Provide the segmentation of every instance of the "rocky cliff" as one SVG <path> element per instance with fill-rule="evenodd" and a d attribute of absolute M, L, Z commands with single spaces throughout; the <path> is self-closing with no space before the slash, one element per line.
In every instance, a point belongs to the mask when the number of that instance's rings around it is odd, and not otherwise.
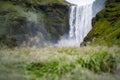
<path fill-rule="evenodd" d="M 63 0 L 46 0 L 48 1 L 42 0 L 1 0 L 0 3 L 0 45 L 3 46 L 7 46 L 12 47 L 16 46 L 25 45 L 29 46 L 36 45 L 41 46 L 47 43 L 51 42 L 56 43 L 57 41 L 63 34 L 68 33 L 69 28 L 68 21 L 69 5 L 71 5 L 67 3 Z M 105 9 L 104 9 L 97 14 L 95 18 L 93 18 L 93 28 L 85 39 L 85 43 L 89 43 L 90 41 L 90 44 L 109 45 L 109 46 L 114 45 L 120 45 L 120 1 L 118 0 L 106 0 L 106 5 Z"/>
<path fill-rule="evenodd" d="M 106 5 L 105 9 L 104 9 L 97 14 L 95 18 L 93 18 L 93 28 L 85 39 L 85 42 L 96 45 L 100 44 L 98 45 L 106 45 L 110 46 L 115 45 L 120 45 L 120 1 L 118 0 L 108 0 L 106 1 Z"/>
<path fill-rule="evenodd" d="M 35 42 L 43 43 L 45 40 L 49 42 L 49 41 L 56 42 L 60 37 L 61 36 L 67 32 L 68 32 L 68 11 L 69 13 L 68 3 L 67 3 L 63 0 L 46 0 L 48 1 L 40 0 L 1 0 L 0 3 L 0 45 L 4 45 L 12 47 L 13 46 L 17 46 L 24 43 L 26 46 L 26 44 L 30 46 L 31 45 L 38 44 Z"/>

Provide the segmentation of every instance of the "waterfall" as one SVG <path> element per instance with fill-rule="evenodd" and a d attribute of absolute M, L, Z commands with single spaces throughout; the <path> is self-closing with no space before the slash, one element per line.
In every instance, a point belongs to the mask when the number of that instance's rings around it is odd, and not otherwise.
<path fill-rule="evenodd" d="M 69 2 L 69 3 L 76 4 L 70 7 L 69 27 L 70 25 L 69 35 L 68 39 L 62 39 L 59 41 L 59 45 L 62 46 L 66 46 L 70 47 L 75 46 L 79 47 L 81 43 L 82 43 L 84 39 L 92 28 L 92 19 L 100 10 L 104 8 L 104 2 L 106 1 L 102 0 L 65 0 Z"/>
<path fill-rule="evenodd" d="M 70 28 L 69 35 L 70 39 L 74 39 L 76 45 L 79 46 L 81 42 L 83 42 L 84 37 L 86 36 L 91 29 L 92 27 L 91 23 L 92 17 L 92 3 L 90 4 L 84 5 L 80 6 L 82 5 L 78 6 L 80 5 L 76 6 L 72 6 L 71 8 L 70 19 L 69 24 L 70 22 Z"/>

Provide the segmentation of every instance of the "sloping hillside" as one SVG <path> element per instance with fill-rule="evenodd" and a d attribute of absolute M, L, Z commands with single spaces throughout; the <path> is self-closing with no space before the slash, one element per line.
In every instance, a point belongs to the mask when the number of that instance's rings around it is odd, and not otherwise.
<path fill-rule="evenodd" d="M 41 46 L 45 44 L 50 41 L 55 42 L 59 39 L 61 35 L 65 34 L 68 30 L 68 11 L 69 13 L 68 3 L 67 3 L 62 0 L 46 0 L 48 1 L 40 0 L 1 0 L 0 3 L 0 45 L 3 46 L 7 46 L 11 47 L 18 46 L 25 43 L 25 45 L 31 46 L 40 43 L 44 43 L 37 46 Z M 31 42 L 28 41 L 32 40 L 31 41 Z M 36 43 L 37 41 L 38 43 Z M 29 37 L 31 38 L 28 38 Z"/>
<path fill-rule="evenodd" d="M 93 28 L 85 39 L 85 41 L 89 43 L 89 41 L 92 41 L 92 44 L 99 45 L 97 44 L 102 45 L 106 45 L 110 46 L 115 45 L 119 45 L 120 47 L 120 2 L 108 2 L 105 8 L 106 9 L 104 9 L 96 15 L 96 16 L 93 20 Z"/>

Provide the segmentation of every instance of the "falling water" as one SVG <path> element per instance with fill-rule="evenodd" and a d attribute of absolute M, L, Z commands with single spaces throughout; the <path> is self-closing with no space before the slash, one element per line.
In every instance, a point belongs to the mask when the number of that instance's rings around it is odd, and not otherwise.
<path fill-rule="evenodd" d="M 73 4 L 76 4 L 72 6 L 71 5 L 70 11 L 69 24 L 70 26 L 69 37 L 70 38 L 59 41 L 59 44 L 62 46 L 70 46 L 68 47 L 75 46 L 80 46 L 80 45 L 83 41 L 84 39 L 92 28 L 92 19 L 100 10 L 104 8 L 104 0 L 65 0 Z"/>
<path fill-rule="evenodd" d="M 73 6 L 71 7 L 70 20 L 70 30 L 69 35 L 70 39 L 75 39 L 76 45 L 80 45 L 81 41 L 82 43 L 85 36 L 86 36 L 91 29 L 92 27 L 91 23 L 92 17 L 92 2 L 91 4 L 83 5 Z"/>

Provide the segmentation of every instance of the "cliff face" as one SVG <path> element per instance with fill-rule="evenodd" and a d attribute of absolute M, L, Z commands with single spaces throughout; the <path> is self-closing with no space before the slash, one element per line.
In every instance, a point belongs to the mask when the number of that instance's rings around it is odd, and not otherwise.
<path fill-rule="evenodd" d="M 106 45 L 110 46 L 115 45 L 120 45 L 120 1 L 118 0 L 108 0 L 106 3 L 106 5 L 105 9 L 104 9 L 100 12 L 97 14 L 95 18 L 93 18 L 93 28 L 85 39 L 85 42 L 91 42 L 91 44 L 98 45 L 98 44 L 101 45 Z"/>
<path fill-rule="evenodd" d="M 57 41 L 63 34 L 68 33 L 69 28 L 68 21 L 69 21 L 68 18 L 69 7 L 67 6 L 70 5 L 63 0 L 46 0 L 48 1 L 42 0 L 1 0 L 0 3 L 0 44 L 1 46 L 5 45 L 10 47 L 17 46 L 18 46 L 25 43 L 26 44 L 29 46 L 36 45 L 38 43 L 43 43 L 39 45 L 44 45 L 44 43 L 51 42 L 57 42 Z M 107 0 L 105 9 L 98 13 L 94 19 L 93 17 L 93 28 L 85 39 L 85 43 L 86 42 L 92 41 L 92 44 L 97 44 L 114 45 L 112 44 L 120 45 L 120 1 L 118 0 Z"/>
<path fill-rule="evenodd" d="M 64 2 L 64 0 L 59 0 L 55 1 L 49 0 L 50 1 L 38 0 L 3 0 L 1 1 L 0 2 L 0 45 L 12 46 L 16 46 L 22 44 L 24 41 L 28 42 L 29 41 L 29 37 L 28 39 L 29 36 L 31 41 L 31 38 L 35 38 L 35 39 L 32 40 L 34 43 L 36 39 L 35 37 L 37 36 L 37 39 L 39 36 L 39 40 L 42 44 L 42 41 L 50 41 L 55 42 L 59 39 L 61 35 L 65 34 L 68 30 L 68 15 L 69 9 L 67 3 Z M 29 45 L 31 45 L 30 43 Z"/>

